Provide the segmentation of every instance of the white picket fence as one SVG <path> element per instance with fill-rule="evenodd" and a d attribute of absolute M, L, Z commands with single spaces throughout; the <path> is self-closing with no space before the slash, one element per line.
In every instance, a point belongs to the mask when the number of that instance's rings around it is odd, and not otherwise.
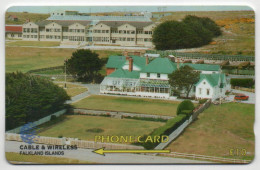
<path fill-rule="evenodd" d="M 40 119 L 37 121 L 33 122 L 32 121 L 33 125 L 37 126 L 49 121 L 50 121 L 52 115 L 56 115 L 54 116 L 58 117 L 66 112 L 66 109 L 62 109 L 64 110 L 61 110 L 55 113 Z M 20 133 L 20 129 L 25 125 L 18 127 L 14 129 L 7 131 L 5 132 L 10 133 Z"/>
<path fill-rule="evenodd" d="M 210 156 L 195 154 L 182 153 L 176 152 L 172 152 L 170 153 L 165 153 L 159 154 L 163 156 L 164 156 L 180 158 L 197 159 L 202 160 L 206 160 L 216 162 L 231 163 L 242 164 L 246 164 L 251 162 L 251 160 L 234 159 L 230 158 L 226 158 L 220 157 Z"/>

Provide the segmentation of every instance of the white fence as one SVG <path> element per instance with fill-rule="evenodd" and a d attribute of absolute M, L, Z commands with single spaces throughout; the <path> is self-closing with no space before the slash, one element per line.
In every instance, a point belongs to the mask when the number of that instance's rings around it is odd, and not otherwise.
<path fill-rule="evenodd" d="M 54 116 L 58 117 L 66 112 L 66 109 L 59 111 L 55 113 L 40 119 L 37 121 L 33 122 L 32 121 L 33 125 L 37 126 L 49 121 L 50 121 L 52 115 L 56 115 Z M 10 133 L 20 133 L 20 129 L 24 126 L 19 126 L 21 127 L 18 127 L 14 129 L 7 131 L 5 132 Z"/>
<path fill-rule="evenodd" d="M 216 162 L 231 163 L 246 164 L 251 162 L 251 160 L 244 160 L 238 159 L 226 158 L 220 157 L 210 156 L 195 154 L 182 153 L 176 152 L 170 152 L 172 153 L 167 153 L 159 154 L 163 156 L 175 157 L 182 158 L 195 159 L 206 160 Z"/>
<path fill-rule="evenodd" d="M 211 101 L 209 100 L 206 102 L 198 108 L 196 108 L 193 112 L 192 116 L 181 125 L 169 135 L 169 139 L 168 142 L 164 143 L 161 143 L 154 148 L 157 149 L 163 149 L 175 139 L 179 136 L 184 129 L 194 120 L 196 119 L 198 115 L 210 106 Z"/>
<path fill-rule="evenodd" d="M 175 130 L 169 135 L 169 138 L 168 142 L 164 143 L 161 143 L 154 148 L 156 149 L 163 149 L 169 144 L 176 138 L 180 135 L 183 130 L 192 122 L 192 116 L 187 120 Z"/>
<path fill-rule="evenodd" d="M 141 146 L 130 145 L 124 144 L 109 143 L 105 143 L 90 141 L 80 140 L 73 138 L 57 138 L 53 137 L 37 136 L 34 141 L 34 143 L 42 144 L 55 145 L 77 145 L 78 149 L 79 148 L 98 149 L 104 147 L 107 149 L 145 149 Z M 5 139 L 8 141 L 14 141 L 23 142 L 20 134 L 10 133 L 6 133 L 5 135 Z"/>

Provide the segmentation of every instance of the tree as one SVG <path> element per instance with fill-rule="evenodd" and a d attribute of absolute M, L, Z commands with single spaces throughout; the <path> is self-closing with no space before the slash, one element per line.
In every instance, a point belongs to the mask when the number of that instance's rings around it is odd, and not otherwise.
<path fill-rule="evenodd" d="M 179 69 L 175 71 L 171 74 L 169 76 L 169 82 L 171 86 L 179 91 L 185 90 L 186 96 L 188 98 L 190 92 L 195 83 L 199 82 L 200 74 L 201 73 L 194 71 L 194 69 L 187 65 L 184 66 L 180 67 Z"/>
<path fill-rule="evenodd" d="M 221 35 L 221 33 L 220 29 L 215 22 L 208 18 L 202 18 L 194 16 L 187 16 L 182 20 L 184 21 L 167 21 L 160 24 L 155 28 L 153 35 L 153 42 L 157 50 L 170 50 L 186 48 L 201 47 L 199 46 L 205 45 L 211 42 L 213 37 L 215 37 Z"/>
<path fill-rule="evenodd" d="M 100 58 L 99 58 L 97 53 L 91 51 L 89 50 L 81 49 L 72 53 L 72 57 L 66 61 L 65 62 L 67 70 L 67 72 L 80 80 L 91 81 L 96 77 L 94 76 L 98 76 L 98 72 L 102 67 L 104 64 Z"/>
<path fill-rule="evenodd" d="M 65 108 L 65 101 L 70 99 L 65 90 L 56 85 L 49 80 L 27 74 L 22 73 L 18 72 L 16 73 L 7 73 L 6 76 L 6 129 L 8 130 L 22 125 L 26 123 L 35 121 L 39 119 L 54 113 L 60 110 Z"/>
<path fill-rule="evenodd" d="M 213 34 L 213 37 L 217 37 L 217 36 L 221 35 L 221 31 L 220 28 L 214 21 L 207 17 L 200 17 L 189 15 L 184 18 L 183 22 L 188 23 L 192 23 L 197 22 L 201 24 L 202 26 Z"/>

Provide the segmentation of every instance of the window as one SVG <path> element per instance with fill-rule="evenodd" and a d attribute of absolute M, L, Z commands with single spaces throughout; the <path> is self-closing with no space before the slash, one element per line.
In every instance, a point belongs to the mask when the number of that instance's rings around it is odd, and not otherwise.
<path fill-rule="evenodd" d="M 160 78 L 160 73 L 157 73 L 157 78 Z"/>
<path fill-rule="evenodd" d="M 210 93 L 210 89 L 207 89 L 207 95 L 211 94 Z"/>
<path fill-rule="evenodd" d="M 147 73 L 147 77 L 150 77 L 150 73 Z"/>
<path fill-rule="evenodd" d="M 199 93 L 201 96 L 202 91 L 201 87 L 200 89 L 199 87 Z"/>
<path fill-rule="evenodd" d="M 196 92 L 196 86 L 193 86 L 193 91 Z"/>

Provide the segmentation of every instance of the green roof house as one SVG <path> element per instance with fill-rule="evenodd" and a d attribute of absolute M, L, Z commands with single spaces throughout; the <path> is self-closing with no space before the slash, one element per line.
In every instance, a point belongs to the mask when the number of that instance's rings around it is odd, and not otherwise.
<path fill-rule="evenodd" d="M 180 67 L 187 65 L 193 68 L 197 71 L 201 71 L 200 79 L 195 86 L 190 94 L 198 98 L 209 98 L 216 99 L 221 97 L 225 97 L 225 93 L 227 89 L 227 83 L 225 74 L 221 74 L 221 70 L 219 65 L 200 64 L 184 63 L 173 63 L 170 59 L 166 58 L 157 58 L 149 59 L 148 56 L 144 57 L 137 56 L 133 55 L 131 56 L 125 55 L 127 56 L 110 56 L 106 65 L 107 75 L 102 82 L 100 86 L 100 92 L 106 94 L 112 94 L 129 95 L 146 97 L 163 98 L 170 98 L 171 94 L 170 86 L 168 82 L 168 75 L 175 71 Z"/>

